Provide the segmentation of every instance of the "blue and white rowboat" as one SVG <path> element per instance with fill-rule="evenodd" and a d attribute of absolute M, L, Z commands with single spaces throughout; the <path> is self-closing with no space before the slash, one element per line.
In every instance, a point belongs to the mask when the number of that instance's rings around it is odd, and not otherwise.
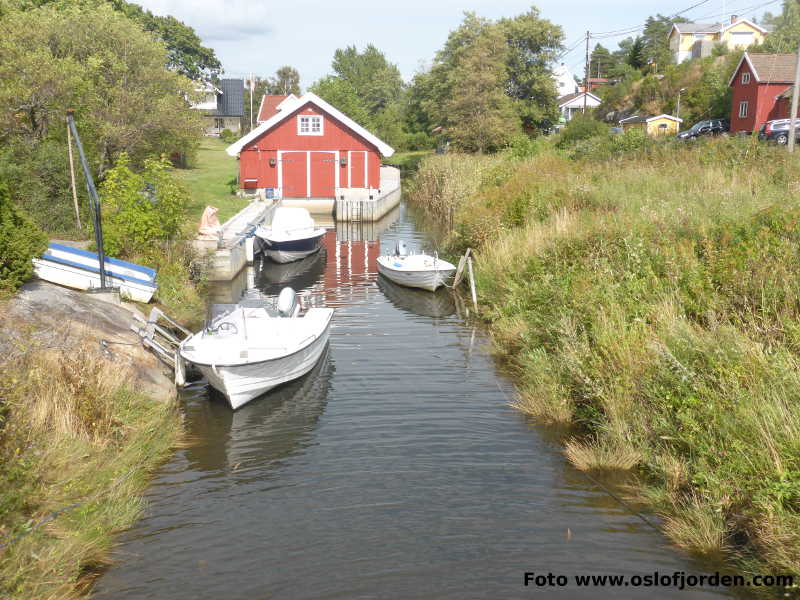
<path fill-rule="evenodd" d="M 82 290 L 87 290 L 101 287 L 98 254 L 89 251 L 51 242 L 43 257 L 33 259 L 35 274 L 41 279 L 64 286 Z M 148 303 L 157 289 L 156 271 L 150 268 L 105 256 L 104 262 L 106 279 L 106 285 L 119 289 L 121 296 L 138 302 Z"/>

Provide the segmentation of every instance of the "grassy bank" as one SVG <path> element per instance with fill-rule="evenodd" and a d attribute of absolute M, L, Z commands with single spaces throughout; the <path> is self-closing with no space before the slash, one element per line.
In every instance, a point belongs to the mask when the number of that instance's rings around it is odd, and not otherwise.
<path fill-rule="evenodd" d="M 9 544 L 0 550 L 0 597 L 12 599 L 76 598 L 86 590 L 99 570 L 106 564 L 113 534 L 131 525 L 143 509 L 141 495 L 153 469 L 165 459 L 178 438 L 181 425 L 174 404 L 155 401 L 137 392 L 137 386 L 128 369 L 101 356 L 93 344 L 67 331 L 53 333 L 21 328 L 20 322 L 0 322 L 0 341 L 3 345 L 0 385 L 0 542 Z"/>
<path fill-rule="evenodd" d="M 411 191 L 412 200 L 439 222 L 453 222 L 447 238 L 452 251 L 477 248 L 476 273 L 482 316 L 489 324 L 496 350 L 516 375 L 519 391 L 518 408 L 544 422 L 574 424 L 572 437 L 564 440 L 566 457 L 579 469 L 622 469 L 635 471 L 641 484 L 639 493 L 664 519 L 664 530 L 677 544 L 700 554 L 711 554 L 781 572 L 800 574 L 800 274 L 796 253 L 800 239 L 800 163 L 783 151 L 748 140 L 715 140 L 694 145 L 657 144 L 623 140 L 585 145 L 579 153 L 541 146 L 538 154 L 519 161 L 508 156 L 433 156 L 421 164 Z"/>
<path fill-rule="evenodd" d="M 235 157 L 229 156 L 224 150 L 229 145 L 218 138 L 204 137 L 201 142 L 193 168 L 176 170 L 176 174 L 191 192 L 191 203 L 189 207 L 189 218 L 196 226 L 206 206 L 210 204 L 219 208 L 218 219 L 223 223 L 247 205 L 249 201 L 231 194 L 232 190 L 237 188 L 238 163 Z"/>

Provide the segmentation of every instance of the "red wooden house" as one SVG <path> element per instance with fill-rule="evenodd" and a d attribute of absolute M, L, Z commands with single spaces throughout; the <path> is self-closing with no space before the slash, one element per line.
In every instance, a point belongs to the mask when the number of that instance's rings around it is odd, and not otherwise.
<path fill-rule="evenodd" d="M 381 156 L 388 157 L 395 153 L 392 148 L 319 97 L 309 92 L 298 98 L 291 96 L 284 98 L 277 96 L 265 97 L 260 107 L 259 118 L 266 117 L 255 129 L 227 148 L 228 154 L 240 157 L 240 186 L 250 191 L 271 190 L 274 197 L 332 199 L 350 189 L 379 189 Z"/>
<path fill-rule="evenodd" d="M 779 97 L 793 83 L 797 54 L 761 54 L 745 52 L 728 85 L 733 88 L 730 127 L 731 133 L 752 132 L 760 128 L 761 124 L 769 120 L 788 117 L 788 111 L 783 102 L 779 102 Z"/>

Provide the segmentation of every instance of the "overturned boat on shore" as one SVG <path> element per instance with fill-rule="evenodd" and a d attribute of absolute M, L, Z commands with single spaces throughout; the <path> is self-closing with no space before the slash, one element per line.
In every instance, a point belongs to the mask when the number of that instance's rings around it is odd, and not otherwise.
<path fill-rule="evenodd" d="M 75 289 L 84 290 L 101 289 L 100 260 L 97 253 L 57 243 L 50 243 L 45 253 L 39 258 L 33 258 L 34 272 L 40 279 Z M 121 296 L 139 302 L 148 303 L 157 289 L 156 278 L 156 271 L 150 268 L 113 258 L 104 257 L 104 274 L 107 287 L 118 289 Z"/>

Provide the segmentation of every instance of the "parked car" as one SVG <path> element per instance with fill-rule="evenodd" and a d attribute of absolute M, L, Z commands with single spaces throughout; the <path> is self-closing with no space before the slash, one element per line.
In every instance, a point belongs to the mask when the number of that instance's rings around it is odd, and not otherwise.
<path fill-rule="evenodd" d="M 758 134 L 759 140 L 774 141 L 779 144 L 783 145 L 788 142 L 790 119 L 779 119 L 765 122 L 761 127 Z M 800 119 L 795 125 L 795 141 L 800 141 Z"/>
<path fill-rule="evenodd" d="M 690 129 L 681 132 L 677 134 L 678 139 L 686 140 L 695 139 L 701 136 L 712 136 L 724 134 L 729 131 L 729 122 L 724 119 L 711 119 L 709 120 L 704 120 L 694 124 Z"/>

